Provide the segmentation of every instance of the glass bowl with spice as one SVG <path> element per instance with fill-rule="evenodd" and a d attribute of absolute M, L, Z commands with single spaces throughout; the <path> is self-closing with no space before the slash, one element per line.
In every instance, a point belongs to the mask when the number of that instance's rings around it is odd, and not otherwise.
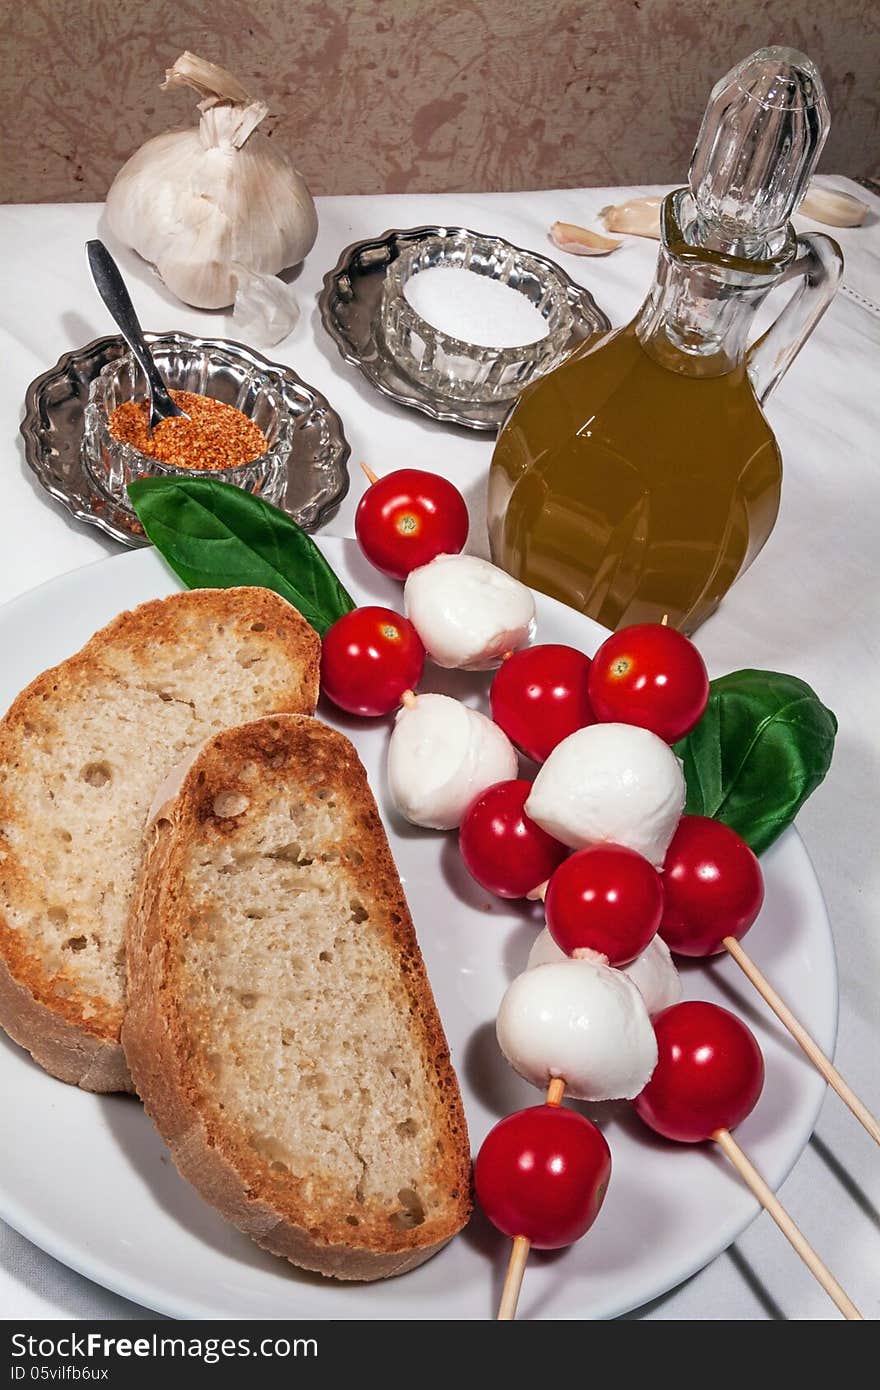
<path fill-rule="evenodd" d="M 137 477 L 206 474 L 256 493 L 274 503 L 285 487 L 287 462 L 292 449 L 295 421 L 272 374 L 247 358 L 233 343 L 208 345 L 182 342 L 177 335 L 148 335 L 153 356 L 172 396 L 187 416 L 163 421 L 149 432 L 146 384 L 134 358 L 128 353 L 107 364 L 91 384 L 84 419 L 82 450 L 84 464 L 99 487 L 116 501 L 128 507 L 127 485 Z"/>

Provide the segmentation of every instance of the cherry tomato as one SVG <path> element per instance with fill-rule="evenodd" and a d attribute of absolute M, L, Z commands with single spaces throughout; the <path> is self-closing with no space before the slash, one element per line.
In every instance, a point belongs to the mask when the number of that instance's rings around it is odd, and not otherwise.
<path fill-rule="evenodd" d="M 658 624 L 640 624 L 612 633 L 594 655 L 589 675 L 588 694 L 595 716 L 599 721 L 630 723 L 650 730 L 669 743 L 675 742 L 690 731 L 703 716 L 709 696 L 709 682 L 703 658 L 690 640 L 674 629 Z"/>
<path fill-rule="evenodd" d="M 462 494 L 446 479 L 430 472 L 413 469 L 400 469 L 381 477 L 366 490 L 358 505 L 355 520 L 356 535 L 365 556 L 377 568 L 393 578 L 404 580 L 412 570 L 428 563 L 440 554 L 455 554 L 461 551 L 466 541 L 469 528 L 468 511 Z"/>
<path fill-rule="evenodd" d="M 738 940 L 745 935 L 759 914 L 764 898 L 763 876 L 756 856 L 736 832 L 721 822 L 703 816 L 683 816 L 667 851 L 663 874 L 664 906 L 660 934 L 672 951 L 681 956 L 705 957 L 723 951 L 723 938 L 729 936 Z"/>
<path fill-rule="evenodd" d="M 763 1087 L 764 1065 L 760 1048 L 749 1028 L 736 1015 L 708 1001 L 686 1001 L 665 1009 L 653 1020 L 658 1044 L 658 1063 L 647 1085 L 633 1103 L 639 1116 L 655 1132 L 681 1143 L 697 1143 L 711 1138 L 718 1129 L 732 1129 L 743 1121 L 756 1105 Z"/>
<path fill-rule="evenodd" d="M 606 955 L 611 966 L 622 966 L 633 960 L 646 948 L 658 929 L 663 911 L 663 891 L 660 876 L 646 858 L 631 849 L 615 845 L 598 845 L 580 850 L 565 860 L 551 877 L 545 898 L 546 924 L 557 945 L 570 956 L 577 950 L 587 949 Z"/>
<path fill-rule="evenodd" d="M 546 644 L 526 648 L 515 653 L 504 661 L 494 677 L 490 693 L 492 716 L 512 741 L 528 756 L 539 762 L 544 761 L 559 742 L 575 731 L 595 722 L 587 693 L 587 683 L 591 664 L 589 658 L 574 648 L 558 644 Z"/>
<path fill-rule="evenodd" d="M 518 1111 L 502 1119 L 486 1136 L 476 1160 L 474 1174 L 477 1198 L 490 1221 L 508 1237 L 525 1236 L 537 1249 L 556 1249 L 580 1239 L 592 1225 L 602 1204 L 611 1174 L 611 1155 L 604 1137 L 594 1124 L 572 1109 L 544 1104 Z"/>
<path fill-rule="evenodd" d="M 337 620 L 325 635 L 322 643 L 321 680 L 323 693 L 344 711 L 363 716 L 380 716 L 391 712 L 399 703 L 404 692 L 417 684 L 421 676 L 425 658 L 424 648 L 412 624 L 404 617 L 384 607 L 367 606 L 356 609 Z"/>
<path fill-rule="evenodd" d="M 505 898 L 523 897 L 548 880 L 568 853 L 567 849 L 533 822 L 524 812 L 524 804 L 531 791 L 531 782 L 515 779 L 494 784 L 476 798 L 465 813 L 459 830 L 459 845 L 466 867 L 477 882 L 488 891 Z"/>

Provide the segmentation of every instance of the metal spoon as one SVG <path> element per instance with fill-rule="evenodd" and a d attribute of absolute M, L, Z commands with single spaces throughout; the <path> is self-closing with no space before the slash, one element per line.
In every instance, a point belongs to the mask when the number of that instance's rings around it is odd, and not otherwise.
<path fill-rule="evenodd" d="M 176 417 L 190 418 L 172 399 L 160 374 L 144 336 L 130 297 L 117 264 L 102 241 L 95 239 L 87 242 L 87 254 L 93 279 L 100 295 L 145 375 L 149 400 L 149 432 L 164 419 Z"/>

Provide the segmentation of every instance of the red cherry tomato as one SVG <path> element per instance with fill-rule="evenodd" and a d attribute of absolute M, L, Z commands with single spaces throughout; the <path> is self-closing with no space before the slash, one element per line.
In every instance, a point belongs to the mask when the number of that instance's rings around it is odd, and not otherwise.
<path fill-rule="evenodd" d="M 459 834 L 460 850 L 466 866 L 476 881 L 488 891 L 505 898 L 523 897 L 548 880 L 568 853 L 567 849 L 533 822 L 524 812 L 524 804 L 531 791 L 531 782 L 515 779 L 495 784 L 479 795 L 469 806 L 461 823 Z"/>
<path fill-rule="evenodd" d="M 638 1115 L 652 1129 L 665 1137 L 683 1143 L 697 1143 L 711 1138 L 718 1129 L 732 1129 L 743 1121 L 756 1105 L 763 1087 L 764 1065 L 760 1048 L 749 1028 L 732 1013 L 707 1001 L 686 1001 L 667 1008 L 654 1018 L 658 1047 L 658 1062 L 650 1081 L 633 1103 Z"/>
<path fill-rule="evenodd" d="M 377 568 L 393 578 L 404 580 L 412 570 L 430 562 L 440 554 L 454 554 L 461 551 L 467 539 L 469 524 L 467 508 L 461 493 L 446 479 L 436 474 L 416 469 L 401 469 L 381 477 L 366 490 L 359 503 L 355 519 L 356 535 L 365 556 Z"/>
<path fill-rule="evenodd" d="M 631 849 L 615 845 L 598 845 L 580 850 L 564 861 L 550 879 L 545 899 L 547 926 L 557 945 L 570 956 L 577 950 L 587 949 L 605 954 L 611 966 L 621 966 L 629 963 L 645 949 L 658 929 L 663 911 L 663 891 L 660 876 L 647 859 Z"/>
<path fill-rule="evenodd" d="M 703 816 L 683 816 L 667 851 L 663 874 L 664 906 L 660 934 L 672 951 L 681 956 L 705 957 L 723 951 L 723 937 L 730 936 L 739 939 L 746 934 L 760 912 L 764 895 L 763 876 L 756 856 L 736 832 L 721 822 Z"/>
<path fill-rule="evenodd" d="M 587 693 L 587 683 L 591 664 L 589 658 L 572 647 L 556 644 L 546 644 L 526 648 L 515 653 L 504 661 L 494 677 L 490 693 L 492 716 L 512 741 L 528 756 L 539 762 L 544 761 L 559 742 L 575 731 L 595 722 Z"/>
<path fill-rule="evenodd" d="M 425 658 L 424 649 L 413 625 L 405 618 L 389 609 L 376 606 L 368 606 L 355 609 L 336 621 L 323 638 L 321 663 L 321 681 L 323 693 L 344 711 L 363 716 L 380 716 L 391 712 L 399 703 L 404 692 L 417 684 L 421 676 Z"/>
<path fill-rule="evenodd" d="M 502 1119 L 486 1136 L 476 1160 L 474 1174 L 477 1198 L 490 1221 L 508 1237 L 525 1236 L 537 1249 L 556 1249 L 580 1239 L 592 1225 L 602 1204 L 611 1174 L 611 1155 L 604 1137 L 594 1124 L 572 1109 L 544 1104 L 518 1111 Z"/>
<path fill-rule="evenodd" d="M 601 721 L 630 723 L 650 730 L 669 743 L 673 743 L 690 731 L 703 716 L 709 696 L 709 682 L 704 662 L 696 647 L 677 630 L 659 624 L 640 624 L 613 633 L 595 653 L 590 670 L 588 693 L 596 718 Z"/>

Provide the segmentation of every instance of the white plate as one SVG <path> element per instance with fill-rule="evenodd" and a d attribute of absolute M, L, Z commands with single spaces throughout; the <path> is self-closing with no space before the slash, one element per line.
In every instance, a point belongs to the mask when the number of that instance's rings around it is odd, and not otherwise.
<path fill-rule="evenodd" d="M 481 1216 L 440 1255 L 411 1274 L 379 1284 L 347 1285 L 304 1274 L 264 1252 L 222 1220 L 177 1174 L 158 1136 L 133 1098 L 88 1095 L 48 1077 L 0 1032 L 0 1088 L 7 1122 L 0 1129 L 0 1216 L 51 1255 L 116 1292 L 162 1313 L 183 1318 L 488 1318 L 495 1312 L 507 1247 Z M 634 1308 L 673 1287 L 719 1254 L 756 1215 L 756 1204 L 720 1156 L 704 1148 L 675 1147 L 653 1138 L 625 1107 L 608 1107 L 602 1121 L 613 1152 L 613 1178 L 600 1219 L 586 1239 L 569 1250 L 530 1259 L 519 1310 L 523 1318 L 606 1318 Z M 509 979 L 523 968 L 535 928 L 527 911 L 489 898 L 473 884 L 460 862 L 454 836 L 419 832 L 389 814 L 382 767 L 387 724 L 339 720 L 327 709 L 323 715 L 352 735 L 377 791 L 461 1082 L 474 1150 L 498 1117 L 540 1097 L 505 1065 L 494 1040 L 494 1012 Z M 114 557 L 57 579 L 0 609 L 0 709 L 40 670 L 72 653 L 99 627 L 124 608 L 180 587 L 153 549 Z M 836 1032 L 837 987 L 832 938 L 820 889 L 800 838 L 790 829 L 763 859 L 767 902 L 748 942 L 759 964 L 784 992 L 821 1045 L 830 1052 Z M 777 1187 L 809 1141 L 825 1087 L 728 959 L 712 966 L 685 969 L 685 992 L 731 1006 L 756 1029 L 767 1061 L 765 1094 L 737 1135 L 770 1183 Z M 322 539 L 324 552 L 359 601 L 400 605 L 400 589 L 368 567 L 352 542 Z M 538 596 L 539 639 L 594 649 L 604 631 L 567 608 Z M 425 683 L 481 701 L 486 680 L 428 670 Z"/>

